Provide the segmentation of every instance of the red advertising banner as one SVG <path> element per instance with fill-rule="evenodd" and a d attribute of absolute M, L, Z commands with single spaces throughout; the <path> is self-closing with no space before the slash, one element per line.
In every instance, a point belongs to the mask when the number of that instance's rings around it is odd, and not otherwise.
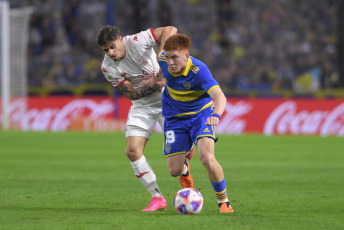
<path fill-rule="evenodd" d="M 319 100 L 311 99 L 296 99 L 292 100 L 280 99 L 236 99 L 228 98 L 227 104 L 219 125 L 216 129 L 217 133 L 228 134 L 257 133 L 267 135 L 321 135 L 325 136 L 329 135 L 344 136 L 344 100 L 330 99 Z M 69 96 L 60 97 L 29 97 L 27 101 L 27 110 L 24 116 L 20 116 L 20 110 L 22 113 L 23 102 L 19 100 L 11 101 L 10 114 L 12 123 L 16 128 L 24 130 L 37 130 L 41 131 L 48 130 L 54 131 L 75 130 L 99 130 L 103 131 L 124 130 L 127 114 L 132 103 L 129 99 L 122 97 L 117 98 L 115 104 L 113 98 L 104 96 L 82 97 L 78 98 Z M 157 126 L 157 131 L 161 130 Z"/>
<path fill-rule="evenodd" d="M 83 97 L 79 98 L 68 96 L 61 96 L 57 97 L 29 97 L 27 100 L 27 109 L 26 114 L 22 117 L 22 108 L 25 102 L 21 99 L 12 101 L 10 107 L 11 126 L 23 130 L 43 131 L 47 130 L 56 131 L 63 131 L 75 126 L 74 122 L 81 119 L 92 120 L 97 120 L 106 119 L 110 120 L 114 118 L 115 107 L 111 97 Z"/>
<path fill-rule="evenodd" d="M 344 100 L 339 100 L 329 99 L 325 100 L 305 99 L 288 100 L 278 99 L 228 99 L 227 105 L 219 126 L 216 130 L 221 133 L 235 134 L 246 133 L 261 133 L 267 135 L 282 134 L 305 135 L 333 135 L 344 136 Z"/>

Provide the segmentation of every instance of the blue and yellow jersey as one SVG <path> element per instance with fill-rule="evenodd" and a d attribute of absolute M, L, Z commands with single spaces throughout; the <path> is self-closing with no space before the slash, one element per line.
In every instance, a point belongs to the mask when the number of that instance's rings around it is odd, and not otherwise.
<path fill-rule="evenodd" d="M 159 59 L 159 63 L 164 77 L 166 81 L 166 86 L 162 98 L 162 113 L 164 117 L 178 117 L 194 115 L 212 105 L 212 101 L 209 92 L 220 85 L 218 84 L 212 76 L 208 68 L 204 63 L 197 59 L 192 57 L 188 59 L 186 68 L 181 74 L 177 75 L 172 74 L 169 70 L 164 53 L 163 52 Z"/>

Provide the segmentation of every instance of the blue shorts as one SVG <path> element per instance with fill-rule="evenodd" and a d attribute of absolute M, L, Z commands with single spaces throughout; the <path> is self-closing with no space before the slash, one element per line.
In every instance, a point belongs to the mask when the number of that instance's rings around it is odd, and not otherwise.
<path fill-rule="evenodd" d="M 186 154 L 191 148 L 193 143 L 197 144 L 197 140 L 202 137 L 208 137 L 212 138 L 216 142 L 218 138 L 215 135 L 215 131 L 214 126 L 205 125 L 206 119 L 212 115 L 213 109 L 210 107 L 195 115 L 191 116 L 179 117 L 165 118 L 164 127 L 164 134 L 165 138 L 164 151 L 165 156 L 168 157 L 177 155 L 182 154 Z"/>

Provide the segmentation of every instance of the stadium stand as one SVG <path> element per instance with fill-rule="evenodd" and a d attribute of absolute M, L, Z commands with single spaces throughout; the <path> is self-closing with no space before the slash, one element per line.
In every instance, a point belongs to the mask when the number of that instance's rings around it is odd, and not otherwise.
<path fill-rule="evenodd" d="M 161 0 L 157 1 L 141 0 L 116 0 L 114 6 L 115 23 L 121 28 L 123 34 L 129 34 L 151 27 L 163 26 L 172 24 L 178 28 L 179 32 L 188 34 L 192 40 L 191 52 L 193 56 L 200 58 L 211 68 L 213 75 L 226 91 L 243 92 L 253 90 L 272 92 L 280 90 L 290 90 L 294 92 L 312 92 L 322 89 L 336 89 L 339 85 L 339 75 L 337 69 L 335 9 L 327 1 L 269 0 Z M 56 87 L 75 88 L 89 85 L 107 84 L 99 69 L 102 54 L 94 42 L 95 35 L 100 26 L 107 23 L 106 1 L 92 0 L 76 0 L 72 1 L 54 0 L 10 0 L 11 7 L 34 6 L 34 12 L 30 25 L 29 54 L 29 85 L 33 94 L 39 93 L 39 88 L 47 89 Z M 92 87 L 87 92 L 97 92 Z M 56 93 L 64 90 L 51 90 Z M 102 92 L 110 92 L 107 88 Z"/>

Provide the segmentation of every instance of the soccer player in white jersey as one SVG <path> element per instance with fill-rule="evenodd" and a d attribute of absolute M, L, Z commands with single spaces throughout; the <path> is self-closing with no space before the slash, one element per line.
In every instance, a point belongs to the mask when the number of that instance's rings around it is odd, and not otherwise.
<path fill-rule="evenodd" d="M 126 127 L 126 148 L 125 152 L 130 161 L 136 176 L 145 187 L 152 195 L 151 201 L 147 208 L 141 211 L 154 211 L 162 209 L 166 209 L 167 204 L 158 187 L 155 173 L 147 161 L 143 153 L 147 142 L 154 129 L 157 120 L 162 128 L 163 126 L 163 117 L 161 113 L 162 105 L 161 101 L 162 91 L 165 84 L 163 78 L 158 76 L 159 70 L 159 65 L 157 62 L 157 56 L 153 48 L 156 44 L 160 42 L 160 48 L 157 54 L 160 54 L 164 43 L 167 38 L 177 32 L 176 28 L 172 26 L 161 27 L 154 29 L 148 29 L 139 33 L 122 37 L 118 27 L 108 25 L 101 28 L 98 32 L 96 38 L 96 42 L 105 54 L 101 70 L 108 81 L 127 98 L 131 99 L 133 104 L 129 112 Z"/>

